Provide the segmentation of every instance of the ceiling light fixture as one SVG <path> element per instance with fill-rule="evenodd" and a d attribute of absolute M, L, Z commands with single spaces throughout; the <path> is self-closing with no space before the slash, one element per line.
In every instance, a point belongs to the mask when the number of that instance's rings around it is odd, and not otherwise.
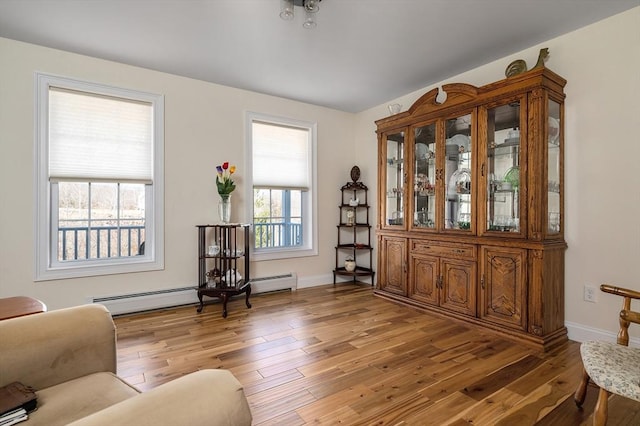
<path fill-rule="evenodd" d="M 294 6 L 301 6 L 305 12 L 305 20 L 303 23 L 303 27 L 307 29 L 311 29 L 316 27 L 315 15 L 319 9 L 319 2 L 322 0 L 281 0 L 281 8 L 280 17 L 284 20 L 294 20 Z"/>

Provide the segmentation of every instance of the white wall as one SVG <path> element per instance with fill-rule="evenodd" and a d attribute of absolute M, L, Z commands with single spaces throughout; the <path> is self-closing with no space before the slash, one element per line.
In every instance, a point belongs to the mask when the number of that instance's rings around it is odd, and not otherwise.
<path fill-rule="evenodd" d="M 601 283 L 610 283 L 640 291 L 638 268 L 640 264 L 640 140 L 638 133 L 640 121 L 640 6 L 626 12 L 522 51 L 378 106 L 356 116 L 356 151 L 360 157 L 361 168 L 371 174 L 376 170 L 375 131 L 374 120 L 390 115 L 386 106 L 393 101 L 402 104 L 404 110 L 430 89 L 452 82 L 461 82 L 480 86 L 504 78 L 504 70 L 514 59 L 525 59 L 531 67 L 535 62 L 540 48 L 548 47 L 551 54 L 545 65 L 566 79 L 565 188 L 566 239 L 567 243 L 565 281 L 565 317 L 571 339 L 580 340 L 604 333 L 609 338 L 618 331 L 618 313 L 622 302 L 619 297 L 597 292 L 596 304 L 583 302 L 583 285 L 588 284 L 598 287 Z M 631 327 L 632 336 L 640 336 L 640 327 Z"/>
<path fill-rule="evenodd" d="M 573 339 L 605 333 L 609 339 L 617 330 L 617 313 L 621 306 L 619 298 L 599 292 L 596 304 L 582 301 L 583 285 L 607 282 L 640 290 L 637 268 L 640 249 L 640 144 L 636 129 L 640 123 L 640 7 L 551 40 L 357 114 L 351 114 L 22 43 L 0 38 L 0 197 L 0 296 L 28 295 L 43 299 L 52 309 L 84 303 L 87 296 L 111 295 L 196 285 L 195 249 L 196 238 L 194 225 L 217 219 L 214 165 L 226 160 L 243 165 L 243 112 L 247 110 L 318 122 L 320 243 L 320 256 L 295 260 L 253 263 L 254 277 L 295 270 L 303 283 L 328 283 L 333 264 L 339 187 L 349 180 L 349 170 L 355 163 L 361 167 L 362 179 L 375 193 L 377 152 L 374 120 L 388 115 L 387 104 L 395 101 L 407 108 L 430 88 L 449 82 L 462 82 L 480 86 L 502 78 L 507 64 L 520 57 L 532 65 L 541 46 L 551 49 L 547 66 L 566 78 L 566 224 L 566 321 Z M 165 271 L 37 283 L 33 282 L 33 72 L 37 70 L 166 95 L 166 248 Z M 240 190 L 234 200 L 236 213 L 244 210 Z M 243 185 L 241 167 L 238 171 L 239 185 Z M 370 197 L 375 216 L 376 198 Z M 631 335 L 640 336 L 636 328 Z"/>
<path fill-rule="evenodd" d="M 81 304 L 90 296 L 105 296 L 193 286 L 197 283 L 196 243 L 196 224 L 216 223 L 218 197 L 215 185 L 215 166 L 227 160 L 239 167 L 234 177 L 239 187 L 234 193 L 234 220 L 244 220 L 243 180 L 244 156 L 244 112 L 253 111 L 318 123 L 319 239 L 319 256 L 290 260 L 252 263 L 252 277 L 258 277 L 287 272 L 297 272 L 301 286 L 330 282 L 334 265 L 335 230 L 341 186 L 348 181 L 353 158 L 350 149 L 341 155 L 354 141 L 354 122 L 352 114 L 102 60 L 0 38 L 0 195 L 0 297 L 27 295 L 41 299 L 52 309 Z M 34 71 L 44 72 L 165 95 L 165 267 L 162 271 L 54 281 L 34 282 L 34 234 L 33 230 L 34 196 L 33 166 L 34 158 Z M 365 172 L 363 179 L 372 179 Z"/>

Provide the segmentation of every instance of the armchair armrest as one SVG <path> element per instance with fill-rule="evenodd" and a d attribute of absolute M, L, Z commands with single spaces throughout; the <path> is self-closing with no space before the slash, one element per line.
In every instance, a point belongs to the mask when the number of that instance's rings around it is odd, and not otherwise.
<path fill-rule="evenodd" d="M 108 310 L 103 306 L 94 304 L 63 309 L 0 321 L 0 387 L 17 380 L 38 390 L 96 372 L 109 372 L 116 373 L 116 343 L 115 326 Z"/>
<path fill-rule="evenodd" d="M 620 317 L 622 320 L 635 323 L 640 324 L 640 313 L 638 312 L 630 311 L 626 310 L 622 310 L 620 313 Z"/>
<path fill-rule="evenodd" d="M 140 394 L 102 410 L 70 424 L 69 426 L 93 426 L 130 424 L 139 426 L 178 425 L 201 426 L 236 426 L 251 425 L 252 417 L 242 386 L 228 370 L 200 370 L 166 383 L 145 393 Z"/>
<path fill-rule="evenodd" d="M 612 294 L 628 298 L 636 299 L 640 299 L 640 292 L 634 290 L 618 287 L 612 285 L 606 284 L 602 284 L 600 287 L 601 291 Z"/>

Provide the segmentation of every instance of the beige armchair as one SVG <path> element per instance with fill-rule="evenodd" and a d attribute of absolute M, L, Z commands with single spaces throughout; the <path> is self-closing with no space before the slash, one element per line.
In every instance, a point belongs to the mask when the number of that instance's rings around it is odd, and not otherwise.
<path fill-rule="evenodd" d="M 585 399 L 588 383 L 590 379 L 600 388 L 592 423 L 597 426 L 606 424 L 608 412 L 608 398 L 611 393 L 640 401 L 640 349 L 628 347 L 629 338 L 628 329 L 631 322 L 640 324 L 640 313 L 631 311 L 631 299 L 640 299 L 640 292 L 604 284 L 599 288 L 604 292 L 624 297 L 620 315 L 620 328 L 617 339 L 617 344 L 597 341 L 582 342 L 580 349 L 584 367 L 582 379 L 574 398 L 577 405 L 581 407 Z"/>
<path fill-rule="evenodd" d="M 145 425 L 251 425 L 252 416 L 242 386 L 228 370 L 202 370 L 187 375 L 143 393 L 116 376 L 116 330 L 110 314 L 102 305 L 86 305 L 0 321 L 0 387 L 17 380 L 36 389 L 38 409 L 30 414 L 25 426 L 40 425 L 122 425 L 126 424 Z"/>

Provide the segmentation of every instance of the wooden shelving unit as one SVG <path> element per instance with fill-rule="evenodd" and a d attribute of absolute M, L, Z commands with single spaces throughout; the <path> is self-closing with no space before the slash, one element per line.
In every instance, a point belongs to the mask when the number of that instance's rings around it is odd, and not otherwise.
<path fill-rule="evenodd" d="M 337 276 L 348 277 L 355 281 L 365 277 L 369 277 L 373 286 L 375 273 L 372 268 L 373 260 L 372 255 L 373 249 L 371 245 L 371 227 L 369 220 L 368 187 L 359 181 L 360 173 L 358 166 L 354 166 L 351 171 L 352 180 L 341 187 L 341 202 L 338 206 L 339 210 L 339 222 L 337 226 L 337 239 L 335 265 L 333 272 L 333 281 L 335 285 Z M 347 259 L 353 259 L 354 268 L 347 268 Z"/>

